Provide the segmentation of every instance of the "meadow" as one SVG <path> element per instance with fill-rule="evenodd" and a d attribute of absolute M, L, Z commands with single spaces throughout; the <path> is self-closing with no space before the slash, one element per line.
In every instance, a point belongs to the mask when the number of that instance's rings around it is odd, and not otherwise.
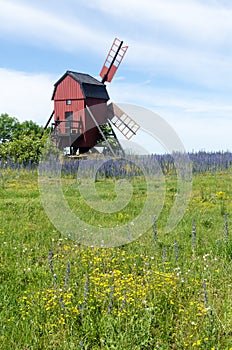
<path fill-rule="evenodd" d="M 156 218 L 154 213 L 153 227 L 135 241 L 115 248 L 100 248 L 84 246 L 61 234 L 50 222 L 43 208 L 38 187 L 38 170 L 30 165 L 24 167 L 10 163 L 1 165 L 0 188 L 0 240 L 1 244 L 0 263 L 0 350 L 33 350 L 56 349 L 63 350 L 80 349 L 134 349 L 138 350 L 153 349 L 167 350 L 172 349 L 194 349 L 227 350 L 232 349 L 232 240 L 231 236 L 232 192 L 232 176 L 231 171 L 232 155 L 228 153 L 211 155 L 204 153 L 190 156 L 193 163 L 192 192 L 189 204 L 182 219 L 172 232 L 165 233 L 165 226 L 176 195 L 176 178 L 171 159 L 167 157 L 158 159 L 165 174 L 166 192 L 165 202 L 161 214 Z M 66 199 L 76 214 L 81 216 L 86 221 L 90 220 L 89 210 L 81 198 L 73 171 L 75 166 L 68 162 L 64 167 L 62 184 Z M 135 190 L 131 205 L 122 212 L 103 216 L 105 226 L 127 222 L 137 212 L 132 210 L 134 204 L 138 210 L 146 195 L 144 179 L 139 173 L 133 178 Z M 100 195 L 111 198 L 115 174 L 108 174 L 96 182 Z M 96 216 L 95 221 L 101 218 Z"/>

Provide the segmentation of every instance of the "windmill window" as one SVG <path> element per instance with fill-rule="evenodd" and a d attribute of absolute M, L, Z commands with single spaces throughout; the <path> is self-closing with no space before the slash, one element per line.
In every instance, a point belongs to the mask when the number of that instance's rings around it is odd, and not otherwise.
<path fill-rule="evenodd" d="M 66 105 L 71 105 L 72 104 L 72 100 L 68 99 L 67 101 L 66 99 Z"/>

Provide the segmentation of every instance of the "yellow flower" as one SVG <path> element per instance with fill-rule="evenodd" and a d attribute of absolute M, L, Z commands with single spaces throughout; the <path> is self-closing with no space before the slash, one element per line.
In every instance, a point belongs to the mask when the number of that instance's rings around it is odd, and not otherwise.
<path fill-rule="evenodd" d="M 225 192 L 221 191 L 218 191 L 216 194 L 216 195 L 219 199 L 223 199 L 225 196 Z"/>
<path fill-rule="evenodd" d="M 201 340 L 197 340 L 194 344 L 193 342 L 193 346 L 197 346 L 201 345 Z"/>

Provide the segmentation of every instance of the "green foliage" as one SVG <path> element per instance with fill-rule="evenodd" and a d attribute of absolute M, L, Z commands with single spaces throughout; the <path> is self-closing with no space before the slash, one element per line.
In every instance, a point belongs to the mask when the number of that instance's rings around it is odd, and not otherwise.
<path fill-rule="evenodd" d="M 25 121 L 21 123 L 19 123 L 13 132 L 12 138 L 15 139 L 19 138 L 21 135 L 25 135 L 29 136 L 32 134 L 36 136 L 41 137 L 43 133 L 43 127 L 30 120 L 31 121 Z"/>
<path fill-rule="evenodd" d="M 46 136 L 45 136 L 41 138 L 35 135 L 32 134 L 28 135 L 23 135 L 18 138 L 11 141 L 3 144 L 0 144 L 0 156 L 4 159 L 10 159 L 14 161 L 14 162 L 18 161 L 20 163 L 26 163 L 30 161 L 33 163 L 38 163 L 40 158 L 41 152 L 42 152 Z"/>
<path fill-rule="evenodd" d="M 14 132 L 16 131 L 20 124 L 16 117 L 10 117 L 9 115 L 5 113 L 0 115 L 0 143 L 4 143 L 8 141 L 12 141 Z"/>
<path fill-rule="evenodd" d="M 43 135 L 43 127 L 39 125 L 32 121 L 25 121 L 21 123 L 14 117 L 9 117 L 8 114 L 0 114 L 0 158 L 5 159 L 10 159 L 15 162 L 25 163 L 29 161 L 34 163 L 38 163 L 47 135 Z"/>

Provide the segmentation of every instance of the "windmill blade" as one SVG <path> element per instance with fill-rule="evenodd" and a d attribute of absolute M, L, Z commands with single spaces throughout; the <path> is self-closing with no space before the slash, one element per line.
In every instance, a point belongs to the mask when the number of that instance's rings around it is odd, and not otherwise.
<path fill-rule="evenodd" d="M 123 41 L 121 41 L 117 38 L 115 38 L 113 43 L 108 54 L 104 64 L 100 73 L 100 75 L 102 78 L 102 83 L 106 82 L 111 82 L 111 81 L 115 74 L 126 52 L 128 48 L 128 46 L 121 46 L 123 45 Z"/>
<path fill-rule="evenodd" d="M 140 128 L 140 127 L 133 119 L 114 103 L 110 103 L 108 106 L 108 119 L 121 133 L 128 140 L 130 140 L 137 132 Z"/>

